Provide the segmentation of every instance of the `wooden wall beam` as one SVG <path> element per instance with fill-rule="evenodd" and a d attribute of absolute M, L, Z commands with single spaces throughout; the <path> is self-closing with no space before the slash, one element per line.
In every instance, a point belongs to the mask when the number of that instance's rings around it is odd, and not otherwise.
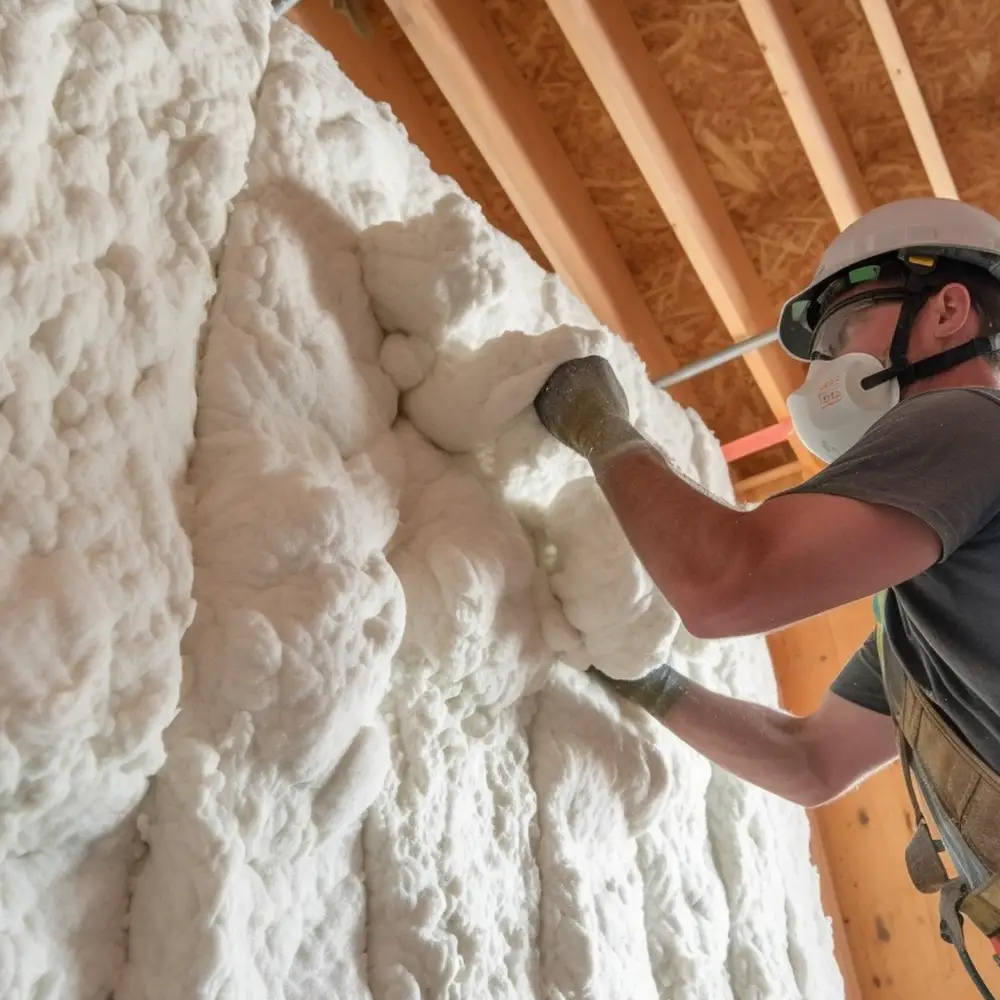
<path fill-rule="evenodd" d="M 893 87 L 934 193 L 937 197 L 958 199 L 959 195 L 910 61 L 887 0 L 859 0 L 871 31 L 886 67 Z"/>
<path fill-rule="evenodd" d="M 824 911 L 831 920 L 834 943 L 834 954 L 844 982 L 844 1000 L 864 1000 L 865 995 L 858 977 L 847 929 L 839 899 L 837 883 L 834 877 L 826 849 L 823 830 L 816 813 L 810 810 L 809 815 L 812 860 L 819 874 L 821 901 Z"/>
<path fill-rule="evenodd" d="M 803 32 L 788 0 L 740 0 L 744 14 L 764 56 L 815 175 L 838 225 L 842 229 L 874 206 L 849 142 L 822 79 Z"/>
<path fill-rule="evenodd" d="M 557 272 L 604 324 L 633 343 L 653 378 L 678 366 L 663 330 L 658 328 L 602 218 L 512 60 L 499 34 L 476 0 L 386 0 L 390 10 Z M 681 385 L 671 394 L 687 405 L 697 405 L 692 388 Z"/>
<path fill-rule="evenodd" d="M 622 0 L 545 0 L 608 111 L 734 341 L 762 332 L 774 324 L 776 311 L 686 126 Z M 775 344 L 746 356 L 745 361 L 779 422 L 788 416 L 786 398 L 803 380 L 803 367 Z M 801 461 L 815 469 L 815 460 L 794 437 L 791 443 Z"/>

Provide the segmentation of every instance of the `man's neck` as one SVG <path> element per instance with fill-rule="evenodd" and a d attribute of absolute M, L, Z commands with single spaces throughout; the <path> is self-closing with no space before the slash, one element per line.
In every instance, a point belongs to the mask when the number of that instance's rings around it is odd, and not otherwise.
<path fill-rule="evenodd" d="M 1000 389 L 1000 380 L 997 373 L 985 358 L 975 358 L 943 373 L 914 383 L 901 394 L 906 398 L 929 391 L 952 388 L 981 388 Z"/>

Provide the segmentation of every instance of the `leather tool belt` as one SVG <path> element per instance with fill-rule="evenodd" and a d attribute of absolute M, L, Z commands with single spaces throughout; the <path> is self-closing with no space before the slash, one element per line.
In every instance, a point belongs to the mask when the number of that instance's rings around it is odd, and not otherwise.
<path fill-rule="evenodd" d="M 906 864 L 913 884 L 921 893 L 940 893 L 941 936 L 955 948 L 983 996 L 995 1000 L 972 963 L 965 946 L 963 923 L 965 917 L 993 942 L 1000 966 L 1000 777 L 969 747 L 905 670 L 886 639 L 884 624 L 885 593 L 875 597 L 878 648 L 884 684 L 897 734 L 901 764 L 916 823 L 916 830 L 906 852 Z M 918 786 L 942 840 L 933 838 L 916 793 Z M 940 856 L 947 851 L 958 873 L 956 878 L 949 875 Z"/>

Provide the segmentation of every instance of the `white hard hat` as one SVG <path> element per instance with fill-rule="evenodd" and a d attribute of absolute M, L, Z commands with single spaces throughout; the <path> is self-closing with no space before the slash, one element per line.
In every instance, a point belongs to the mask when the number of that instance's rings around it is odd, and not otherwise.
<path fill-rule="evenodd" d="M 835 283 L 842 282 L 844 288 L 877 278 L 879 263 L 923 256 L 931 259 L 945 257 L 982 267 L 1000 281 L 1000 221 L 983 210 L 956 200 L 933 198 L 913 198 L 885 204 L 859 218 L 836 237 L 824 253 L 810 285 L 783 305 L 778 324 L 780 342 L 790 354 L 803 360 L 811 359 L 814 332 L 821 308 L 821 297 Z"/>

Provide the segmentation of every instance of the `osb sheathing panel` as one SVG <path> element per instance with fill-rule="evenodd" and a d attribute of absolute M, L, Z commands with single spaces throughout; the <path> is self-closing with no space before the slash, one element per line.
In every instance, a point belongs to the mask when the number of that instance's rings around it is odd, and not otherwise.
<path fill-rule="evenodd" d="M 736 0 L 630 0 L 631 13 L 691 133 L 775 306 L 806 281 L 823 246 L 837 230 L 759 48 Z"/>
<path fill-rule="evenodd" d="M 1000 4 L 995 0 L 897 0 L 891 6 L 961 198 L 1000 216 L 1000 38 Z"/>
<path fill-rule="evenodd" d="M 928 196 L 932 194 L 916 148 L 865 16 L 856 0 L 795 0 L 798 18 L 856 158 L 875 205 L 905 197 Z M 921 0 L 921 7 L 932 8 L 934 4 Z"/>

